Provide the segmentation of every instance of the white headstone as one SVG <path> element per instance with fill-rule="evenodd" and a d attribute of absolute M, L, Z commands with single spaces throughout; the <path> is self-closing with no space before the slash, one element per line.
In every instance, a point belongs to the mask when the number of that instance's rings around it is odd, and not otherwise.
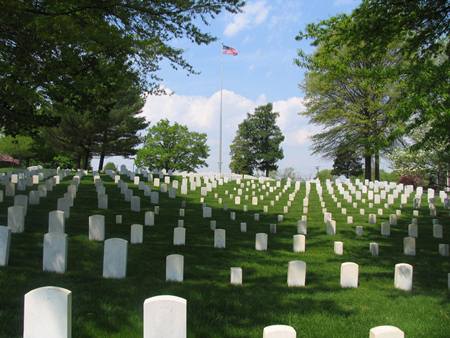
<path fill-rule="evenodd" d="M 65 223 L 64 212 L 60 210 L 55 210 L 50 212 L 49 211 L 48 224 L 48 232 L 50 233 L 55 232 L 64 234 L 65 232 Z"/>
<path fill-rule="evenodd" d="M 68 251 L 67 244 L 67 235 L 63 233 L 53 232 L 49 232 L 44 235 L 43 256 L 43 271 L 48 271 L 53 272 L 62 273 L 66 272 L 67 266 L 67 255 Z"/>
<path fill-rule="evenodd" d="M 294 235 L 293 238 L 293 251 L 296 252 L 305 252 L 305 248 L 306 238 L 304 235 L 298 234 L 300 235 Z"/>
<path fill-rule="evenodd" d="M 230 283 L 234 285 L 242 285 L 242 268 L 238 267 L 231 267 L 230 270 Z"/>
<path fill-rule="evenodd" d="M 112 238 L 105 240 L 104 245 L 103 268 L 103 278 L 111 278 L 120 279 L 126 277 L 127 261 L 127 251 L 128 241 L 120 238 Z"/>
<path fill-rule="evenodd" d="M 335 241 L 334 244 L 334 253 L 337 255 L 343 255 L 343 244 L 344 246 L 343 242 L 339 241 Z"/>
<path fill-rule="evenodd" d="M 391 326 L 387 325 L 385 326 L 381 326 L 375 327 L 370 329 L 369 336 L 369 338 L 404 338 L 405 336 L 403 331 L 402 331 L 398 328 L 394 326 Z"/>
<path fill-rule="evenodd" d="M 180 245 L 185 245 L 186 231 L 186 229 L 182 227 L 176 227 L 178 228 L 174 228 L 173 235 L 173 245 L 177 246 Z"/>
<path fill-rule="evenodd" d="M 6 266 L 8 265 L 11 236 L 11 231 L 8 227 L 4 226 L 0 226 L 0 266 Z"/>
<path fill-rule="evenodd" d="M 340 277 L 340 284 L 342 288 L 357 288 L 358 286 L 358 282 L 359 268 L 358 264 L 351 262 L 346 262 L 341 264 Z"/>
<path fill-rule="evenodd" d="M 268 243 L 268 238 L 267 234 L 263 233 L 257 233 L 255 237 L 255 249 L 258 251 L 267 251 Z"/>
<path fill-rule="evenodd" d="M 270 326 L 266 326 L 263 331 L 263 338 L 295 338 L 297 337 L 295 329 L 293 327 L 285 325 L 272 325 Z"/>
<path fill-rule="evenodd" d="M 163 295 L 161 296 L 157 296 L 146 299 L 144 303 L 144 338 L 187 338 L 187 303 L 185 299 L 179 297 L 167 295 Z"/>
<path fill-rule="evenodd" d="M 226 246 L 226 233 L 225 229 L 215 229 L 214 232 L 214 247 L 217 248 L 225 248 Z"/>
<path fill-rule="evenodd" d="M 413 277 L 413 267 L 409 264 L 404 263 L 400 263 L 395 265 L 395 271 L 394 284 L 395 288 L 407 291 L 411 291 L 412 289 Z"/>
<path fill-rule="evenodd" d="M 306 235 L 307 233 L 307 221 L 303 220 L 299 220 L 297 223 L 297 233 L 299 234 Z"/>
<path fill-rule="evenodd" d="M 7 221 L 8 223 L 8 227 L 11 231 L 13 233 L 22 233 L 24 230 L 24 210 L 23 206 L 20 206 L 16 205 L 14 206 L 8 207 L 8 217 Z"/>
<path fill-rule="evenodd" d="M 143 243 L 143 226 L 140 224 L 132 224 L 131 226 L 130 243 L 133 244 L 139 244 Z"/>
<path fill-rule="evenodd" d="M 72 296 L 71 291 L 62 288 L 50 286 L 46 286 L 32 290 L 25 295 L 24 300 L 24 325 L 23 338 L 72 338 L 71 318 L 72 308 Z"/>
<path fill-rule="evenodd" d="M 154 221 L 155 215 L 153 211 L 146 211 L 145 214 L 145 220 L 144 224 L 147 226 L 154 226 Z"/>
<path fill-rule="evenodd" d="M 416 247 L 415 238 L 413 237 L 405 237 L 403 240 L 403 249 L 404 255 L 415 256 L 416 254 Z"/>
<path fill-rule="evenodd" d="M 176 254 L 171 254 L 173 255 L 168 255 L 166 258 L 166 281 L 170 281 L 181 282 L 183 281 L 184 269 L 184 258 L 182 255 Z"/>
<path fill-rule="evenodd" d="M 138 212 L 140 212 L 140 197 L 138 196 L 132 196 L 131 199 L 131 211 Z"/>
<path fill-rule="evenodd" d="M 306 272 L 306 263 L 303 261 L 295 260 L 297 261 L 290 261 L 288 265 L 288 273 L 287 282 L 289 287 L 301 287 L 305 286 Z"/>
<path fill-rule="evenodd" d="M 369 245 L 369 250 L 372 256 L 378 256 L 379 254 L 379 247 L 378 243 L 372 242 Z"/>
<path fill-rule="evenodd" d="M 105 238 L 105 217 L 102 215 L 100 215 L 96 214 L 98 215 L 93 215 L 89 216 L 89 240 L 99 241 L 103 241 Z"/>

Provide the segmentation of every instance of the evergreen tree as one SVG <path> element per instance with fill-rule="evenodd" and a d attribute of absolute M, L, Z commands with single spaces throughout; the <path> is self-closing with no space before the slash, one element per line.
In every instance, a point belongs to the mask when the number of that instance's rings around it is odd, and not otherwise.
<path fill-rule="evenodd" d="M 237 133 L 230 148 L 230 153 L 231 157 L 230 168 L 233 172 L 244 174 L 254 174 L 256 170 L 263 171 L 268 178 L 269 172 L 278 169 L 278 165 L 276 163 L 284 157 L 283 151 L 280 145 L 283 141 L 284 137 L 280 129 L 276 124 L 276 118 L 280 115 L 276 112 L 273 112 L 273 107 L 271 103 L 257 107 L 253 114 L 247 114 L 247 118 L 239 125 Z"/>
<path fill-rule="evenodd" d="M 344 149 L 339 149 L 336 153 L 331 174 L 338 176 L 343 175 L 348 178 L 352 176 L 358 176 L 362 174 L 363 170 L 361 161 L 361 157 L 353 150 L 342 148 Z"/>

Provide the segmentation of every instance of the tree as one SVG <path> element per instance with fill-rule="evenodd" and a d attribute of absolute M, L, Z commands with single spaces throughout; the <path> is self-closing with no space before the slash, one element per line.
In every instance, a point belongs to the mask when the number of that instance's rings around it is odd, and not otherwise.
<path fill-rule="evenodd" d="M 263 171 L 268 178 L 270 171 L 279 169 L 276 163 L 284 157 L 282 148 L 279 146 L 284 139 L 284 137 L 280 129 L 276 124 L 276 118 L 280 115 L 276 112 L 273 112 L 273 107 L 271 103 L 257 107 L 253 114 L 247 114 L 247 118 L 239 125 L 237 133 L 230 147 L 231 162 L 230 163 L 230 169 L 234 172 L 242 174 L 252 174 L 257 170 Z"/>
<path fill-rule="evenodd" d="M 207 139 L 207 134 L 189 131 L 187 126 L 175 123 L 172 126 L 167 119 L 163 119 L 149 129 L 145 138 L 143 147 L 138 150 L 135 162 L 138 167 L 147 167 L 150 169 L 160 169 L 186 171 L 195 171 L 196 169 L 207 165 L 205 160 L 209 155 L 209 147 L 206 143 Z"/>
<path fill-rule="evenodd" d="M 11 134 L 32 130 L 37 126 L 55 124 L 59 117 L 52 114 L 54 110 L 42 109 L 52 103 L 47 94 L 49 87 L 54 87 L 54 82 L 69 71 L 72 64 L 71 58 L 74 53 L 87 57 L 96 56 L 110 60 L 125 59 L 132 63 L 142 86 L 147 91 L 157 90 L 160 79 L 156 74 L 162 61 L 166 60 L 175 68 L 181 68 L 190 73 L 195 73 L 192 67 L 183 57 L 183 50 L 172 45 L 173 40 L 184 38 L 198 45 L 211 43 L 215 38 L 200 28 L 200 23 L 207 24 L 222 11 L 237 13 L 243 5 L 242 0 L 188 0 L 184 1 L 172 0 L 164 1 L 142 0 L 114 0 L 16 1 L 0 0 L 2 11 L 0 19 L 0 87 L 0 129 Z"/>
<path fill-rule="evenodd" d="M 111 162 L 109 162 L 104 165 L 104 169 L 105 171 L 107 170 L 111 170 L 116 171 L 117 169 L 115 164 Z"/>
<path fill-rule="evenodd" d="M 112 155 L 130 156 L 135 154 L 135 147 L 141 143 L 141 139 L 137 133 L 148 125 L 143 117 L 138 117 L 144 104 L 144 98 L 141 94 L 141 89 L 138 78 L 132 69 L 131 64 L 124 59 L 118 58 L 111 60 L 95 56 L 88 57 L 74 53 L 71 58 L 72 63 L 69 71 L 60 77 L 49 90 L 48 94 L 52 101 L 52 108 L 61 121 L 54 127 L 46 128 L 44 134 L 50 143 L 58 150 L 70 153 L 79 167 L 88 168 L 91 157 L 95 154 L 100 155 L 99 170 L 102 170 L 105 156 Z"/>
<path fill-rule="evenodd" d="M 351 46 L 344 44 L 337 44 L 335 40 L 342 42 L 336 34 L 352 23 L 346 16 L 332 18 L 315 25 L 308 25 L 306 33 L 300 33 L 297 39 L 311 38 L 317 48 L 311 56 L 300 50 L 296 62 L 301 67 L 306 68 L 307 72 L 303 86 L 306 96 L 306 110 L 303 114 L 309 117 L 311 122 L 323 126 L 323 131 L 313 136 L 313 152 L 322 154 L 326 157 L 333 158 L 338 150 L 346 148 L 363 156 L 365 163 L 365 178 L 372 179 L 371 161 L 375 157 L 375 179 L 379 179 L 379 160 L 380 152 L 390 146 L 399 136 L 402 132 L 402 126 L 392 114 L 393 107 L 402 93 L 402 88 L 399 80 L 393 80 L 389 73 L 391 65 L 400 61 L 395 57 L 389 54 L 368 56 L 360 52 L 358 46 Z"/>
<path fill-rule="evenodd" d="M 425 125 L 429 133 L 415 146 L 426 149 L 435 142 L 450 145 L 450 137 L 448 126 L 450 122 L 450 83 L 447 78 L 450 71 L 450 45 L 449 41 L 450 29 L 450 3 L 446 0 L 394 1 L 378 0 L 365 0 L 348 16 L 344 15 L 309 25 L 306 31 L 313 31 L 315 35 L 322 35 L 329 49 L 337 49 L 341 46 L 356 46 L 360 54 L 369 59 L 388 55 L 402 61 L 390 65 L 388 75 L 393 82 L 400 80 L 403 88 L 402 94 L 397 97 L 397 103 L 391 107 L 391 115 L 404 124 L 403 133 L 407 134 Z M 337 24 L 343 20 L 348 20 L 347 26 Z M 445 150 L 450 153 L 450 146 Z"/>
<path fill-rule="evenodd" d="M 336 153 L 331 174 L 337 176 L 344 175 L 348 178 L 352 176 L 360 176 L 363 172 L 361 158 L 358 154 L 351 150 L 346 148 L 338 149 Z"/>
<path fill-rule="evenodd" d="M 0 136 L 0 154 L 4 154 L 9 155 L 14 158 L 19 160 L 27 166 L 28 166 L 30 160 L 35 154 L 33 150 L 33 145 L 34 141 L 31 137 L 22 135 L 18 135 L 14 137 L 12 136 Z"/>

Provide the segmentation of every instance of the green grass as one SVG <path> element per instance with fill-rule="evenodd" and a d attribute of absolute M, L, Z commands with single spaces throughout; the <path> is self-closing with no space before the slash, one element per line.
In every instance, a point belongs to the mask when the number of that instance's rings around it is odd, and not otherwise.
<path fill-rule="evenodd" d="M 268 215 L 261 212 L 260 222 L 253 221 L 254 208 L 248 200 L 249 212 L 243 213 L 241 204 L 235 221 L 229 221 L 229 211 L 224 212 L 209 193 L 206 202 L 213 207 L 213 218 L 217 220 L 217 227 L 227 229 L 226 250 L 213 249 L 213 233 L 209 228 L 209 220 L 202 218 L 199 190 L 171 201 L 165 193 L 160 195 L 160 215 L 155 217 L 156 227 L 144 227 L 144 244 L 128 246 L 127 278 L 123 280 L 102 279 L 103 243 L 88 241 L 88 216 L 99 212 L 106 216 L 106 238 L 117 237 L 129 240 L 131 223 L 144 223 L 144 211 L 153 210 L 149 198 L 130 184 L 141 199 L 141 213 L 133 213 L 110 177 L 102 176 L 109 199 L 109 210 L 97 210 L 97 197 L 91 175 L 82 179 L 66 230 L 69 236 L 68 271 L 64 275 L 42 272 L 42 241 L 48 225 L 48 212 L 56 208 L 56 199 L 66 191 L 70 178 L 66 179 L 42 200 L 40 206 L 30 206 L 26 220 L 26 232 L 12 236 L 9 266 L 0 269 L 0 337 L 22 337 L 23 295 L 32 289 L 48 285 L 63 287 L 73 291 L 73 337 L 143 337 L 143 303 L 146 298 L 164 294 L 175 295 L 187 299 L 188 337 L 261 337 L 263 328 L 272 324 L 285 324 L 295 327 L 298 337 L 367 337 L 370 328 L 380 325 L 396 325 L 406 332 L 407 337 L 450 337 L 450 299 L 447 287 L 447 274 L 450 270 L 450 259 L 437 254 L 438 243 L 450 243 L 450 219 L 448 211 L 438 208 L 438 216 L 444 226 L 444 240 L 432 239 L 432 224 L 425 202 L 421 210 L 416 258 L 402 255 L 402 240 L 407 234 L 407 226 L 412 216 L 412 209 L 404 208 L 398 226 L 392 227 L 390 239 L 380 236 L 379 224 L 399 206 L 394 207 L 382 217 L 377 216 L 377 225 L 368 226 L 368 209 L 363 217 L 343 200 L 342 205 L 354 219 L 353 225 L 346 225 L 346 215 L 341 215 L 324 188 L 324 198 L 337 223 L 338 235 L 326 235 L 318 196 L 312 184 L 308 217 L 308 233 L 305 253 L 292 253 L 292 237 L 296 232 L 296 221 L 300 219 L 305 188 L 304 183 L 276 235 L 270 233 L 268 252 L 258 252 L 254 250 L 255 232 L 269 232 L 269 223 L 273 223 L 287 201 L 287 192 Z M 185 256 L 184 283 L 165 283 L 165 257 L 174 252 Z M 409 293 L 393 289 L 394 265 L 401 262 L 414 265 L 413 291 Z M 287 288 L 287 262 L 297 259 L 307 262 L 306 288 Z M 347 261 L 357 262 L 360 266 L 359 285 L 358 289 L 341 289 L 339 283 L 340 264 Z M 186 247 L 175 247 L 171 244 L 182 198 L 186 200 Z M 242 266 L 244 286 L 229 285 L 229 268 Z M 13 199 L 7 197 L 0 207 L 0 224 L 6 224 L 6 212 Z M 344 240 L 344 256 L 333 255 L 334 240 Z M 380 243 L 380 257 L 370 257 L 369 244 L 372 240 Z M 364 225 L 364 236 L 357 239 L 354 232 L 355 225 Z M 227 189 L 232 193 L 232 184 L 227 184 L 216 189 L 221 195 Z M 240 233 L 240 221 L 247 221 L 248 233 Z M 115 225 L 115 214 L 123 214 L 123 225 Z M 232 201 L 225 199 L 230 207 Z"/>

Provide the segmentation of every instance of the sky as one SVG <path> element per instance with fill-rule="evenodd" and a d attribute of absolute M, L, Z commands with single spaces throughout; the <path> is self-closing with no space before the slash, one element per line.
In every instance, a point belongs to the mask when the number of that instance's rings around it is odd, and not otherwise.
<path fill-rule="evenodd" d="M 278 162 L 280 170 L 292 166 L 298 175 L 305 178 L 313 176 L 317 167 L 321 169 L 333 167 L 331 162 L 311 153 L 311 145 L 310 136 L 319 130 L 318 126 L 309 124 L 306 117 L 299 115 L 304 109 L 304 94 L 299 86 L 304 78 L 304 71 L 293 63 L 299 48 L 312 51 L 308 43 L 295 41 L 295 36 L 309 23 L 317 22 L 340 13 L 349 13 L 361 2 L 357 0 L 249 0 L 240 14 L 223 13 L 210 22 L 210 26 L 203 26 L 203 30 L 217 37 L 218 41 L 206 46 L 198 46 L 185 40 L 173 41 L 172 45 L 185 49 L 184 57 L 200 75 L 189 75 L 183 70 L 175 70 L 167 63 L 163 62 L 158 74 L 163 80 L 161 85 L 172 95 L 162 96 L 149 96 L 143 109 L 143 114 L 152 125 L 164 118 L 187 125 L 190 130 L 207 133 L 210 155 L 207 161 L 208 167 L 199 169 L 200 172 L 218 172 L 219 155 L 219 119 L 221 82 L 223 87 L 223 152 L 224 172 L 229 172 L 229 147 L 236 133 L 238 124 L 257 106 L 269 102 L 273 103 L 274 110 L 280 114 L 277 123 L 286 137 L 282 145 L 284 152 L 284 159 Z M 237 56 L 222 55 L 221 43 L 239 50 Z M 131 170 L 133 161 L 115 157 L 106 160 L 120 164 L 125 163 Z M 92 165 L 96 168 L 98 160 L 94 159 Z"/>

